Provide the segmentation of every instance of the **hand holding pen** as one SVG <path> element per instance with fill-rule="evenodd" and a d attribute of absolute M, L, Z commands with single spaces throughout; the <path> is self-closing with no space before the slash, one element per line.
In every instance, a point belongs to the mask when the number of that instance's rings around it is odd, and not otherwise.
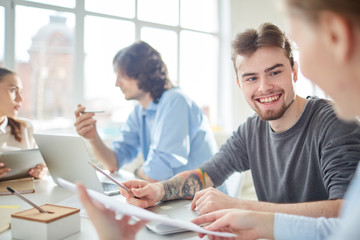
<path fill-rule="evenodd" d="M 95 114 L 95 112 L 87 112 L 85 107 L 79 104 L 76 109 L 74 113 L 76 118 L 74 125 L 79 135 L 89 140 L 93 140 L 98 138 L 96 127 L 96 119 L 94 118 Z"/>
<path fill-rule="evenodd" d="M 134 195 L 129 189 L 119 182 L 114 178 L 110 175 L 106 173 L 101 169 L 95 165 L 93 163 L 89 162 L 90 165 L 105 176 L 116 184 L 120 187 L 124 189 L 126 191 L 133 197 L 137 199 L 140 199 Z"/>

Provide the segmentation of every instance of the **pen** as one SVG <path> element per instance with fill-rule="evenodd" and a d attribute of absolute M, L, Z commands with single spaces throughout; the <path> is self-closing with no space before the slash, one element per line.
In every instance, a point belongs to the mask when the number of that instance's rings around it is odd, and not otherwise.
<path fill-rule="evenodd" d="M 106 173 L 101 169 L 92 163 L 91 162 L 87 162 L 98 171 L 108 178 L 109 179 L 115 183 L 120 187 L 127 191 L 131 196 L 137 199 L 141 199 L 140 198 L 135 196 L 129 189 L 119 182 L 114 178 L 108 174 Z"/>
<path fill-rule="evenodd" d="M 13 194 L 14 194 L 18 197 L 26 202 L 38 210 L 39 212 L 44 213 L 50 213 L 46 211 L 41 208 L 34 203 L 32 202 L 28 199 L 22 196 L 20 193 L 8 186 L 7 185 L 7 190 Z"/>
<path fill-rule="evenodd" d="M 86 110 L 82 112 L 84 113 L 104 113 L 104 111 L 102 110 L 90 110 L 86 111 Z"/>

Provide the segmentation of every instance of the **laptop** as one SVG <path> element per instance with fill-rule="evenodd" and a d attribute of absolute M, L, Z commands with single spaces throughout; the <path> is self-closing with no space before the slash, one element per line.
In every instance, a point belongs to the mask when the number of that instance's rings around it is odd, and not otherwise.
<path fill-rule="evenodd" d="M 195 211 L 191 210 L 191 206 L 192 200 L 187 200 L 182 199 L 180 200 L 174 200 L 161 203 L 161 202 L 152 207 L 146 209 L 155 213 L 166 216 L 172 219 L 178 219 L 188 221 L 190 221 L 200 215 Z M 184 232 L 190 230 L 183 229 L 178 227 L 166 225 L 167 224 L 156 222 L 150 222 L 145 225 L 149 230 L 158 234 L 163 235 Z"/>
<path fill-rule="evenodd" d="M 28 173 L 29 169 L 35 167 L 37 164 L 44 163 L 44 161 L 40 152 L 38 149 L 30 149 L 28 150 L 18 150 L 12 151 L 0 152 L 0 162 L 4 163 L 6 168 L 11 168 L 11 172 L 8 172 L 6 176 L 1 178 L 0 181 L 11 180 L 30 176 Z"/>
<path fill-rule="evenodd" d="M 119 194 L 120 192 L 116 184 L 109 181 L 101 180 L 93 167 L 88 164 L 91 160 L 90 155 L 82 137 L 78 136 L 58 135 L 38 134 L 34 134 L 34 137 L 43 158 L 49 170 L 49 172 L 54 182 L 59 185 L 56 178 L 60 177 L 71 182 L 80 182 L 88 188 L 107 195 L 112 195 Z M 125 180 L 117 176 L 117 180 L 121 181 Z"/>

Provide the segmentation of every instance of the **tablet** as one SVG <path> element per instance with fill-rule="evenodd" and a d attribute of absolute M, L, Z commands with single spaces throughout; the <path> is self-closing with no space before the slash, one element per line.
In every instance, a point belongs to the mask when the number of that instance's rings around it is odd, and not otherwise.
<path fill-rule="evenodd" d="M 0 152 L 0 162 L 4 163 L 6 167 L 11 168 L 11 171 L 7 173 L 5 177 L 0 178 L 0 181 L 9 180 L 25 177 L 29 176 L 28 172 L 30 168 L 34 167 L 40 163 L 45 163 L 40 152 L 38 149 L 30 149 L 28 150 L 20 150 L 12 151 Z"/>

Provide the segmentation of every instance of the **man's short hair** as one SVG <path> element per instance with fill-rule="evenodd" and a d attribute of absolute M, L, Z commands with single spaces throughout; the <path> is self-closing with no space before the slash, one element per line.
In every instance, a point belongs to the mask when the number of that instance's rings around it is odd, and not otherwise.
<path fill-rule="evenodd" d="M 160 55 L 158 51 L 153 48 L 147 43 L 143 41 L 137 41 L 131 45 L 119 51 L 115 56 L 113 60 L 113 64 L 116 69 L 120 70 L 121 74 L 130 78 L 137 80 L 139 88 L 146 92 L 149 92 L 154 102 L 157 103 L 159 100 L 162 94 L 166 89 L 170 82 L 168 75 L 167 68 Z"/>
<path fill-rule="evenodd" d="M 276 47 L 283 48 L 286 56 L 289 60 L 292 68 L 294 64 L 292 49 L 290 42 L 284 33 L 276 26 L 270 23 L 265 23 L 260 25 L 258 29 L 248 29 L 241 33 L 237 35 L 232 43 L 232 59 L 236 72 L 236 58 L 238 55 L 246 57 L 250 56 L 254 53 L 259 49 L 263 47 Z"/>

